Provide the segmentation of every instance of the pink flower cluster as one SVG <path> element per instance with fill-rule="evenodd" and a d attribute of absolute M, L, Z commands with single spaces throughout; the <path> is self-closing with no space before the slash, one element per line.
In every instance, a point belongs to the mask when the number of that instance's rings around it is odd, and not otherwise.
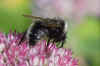
<path fill-rule="evenodd" d="M 16 34 L 10 33 L 7 35 L 6 35 L 2 33 L 0 33 L 0 66 L 78 66 L 78 60 L 74 58 L 72 58 L 72 53 L 70 49 L 58 48 L 53 44 L 51 42 L 47 48 L 46 45 L 46 41 L 44 40 L 39 42 L 34 46 L 29 46 L 28 42 L 24 41 L 25 42 L 22 42 L 19 46 L 18 43 L 21 38 L 19 34 Z"/>

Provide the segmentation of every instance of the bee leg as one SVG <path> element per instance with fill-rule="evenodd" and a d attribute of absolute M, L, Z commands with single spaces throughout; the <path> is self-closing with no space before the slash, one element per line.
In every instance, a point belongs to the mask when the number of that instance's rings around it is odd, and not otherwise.
<path fill-rule="evenodd" d="M 61 44 L 60 48 L 63 47 L 63 46 L 66 41 L 66 34 L 65 32 L 62 36 Z"/>
<path fill-rule="evenodd" d="M 53 45 L 55 42 L 55 40 L 53 40 Z"/>
<path fill-rule="evenodd" d="M 20 40 L 18 44 L 19 46 L 24 39 L 25 39 L 26 32 L 26 30 L 22 36 L 21 40 Z"/>
<path fill-rule="evenodd" d="M 48 39 L 47 44 L 47 48 L 49 45 L 49 43 L 51 39 Z"/>
<path fill-rule="evenodd" d="M 64 41 L 62 41 L 61 46 L 58 48 L 62 48 L 64 44 Z"/>

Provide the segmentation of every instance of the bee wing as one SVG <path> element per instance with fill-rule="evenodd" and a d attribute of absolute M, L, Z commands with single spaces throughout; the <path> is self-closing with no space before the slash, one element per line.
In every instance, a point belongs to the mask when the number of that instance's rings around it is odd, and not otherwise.
<path fill-rule="evenodd" d="M 44 18 L 35 16 L 27 15 L 23 14 L 25 15 L 22 16 L 34 19 L 47 20 L 45 19 Z"/>
<path fill-rule="evenodd" d="M 46 23 L 42 24 L 47 27 L 60 27 L 56 24 L 50 23 L 50 20 L 52 19 L 47 18 L 37 17 L 37 16 L 25 15 L 25 14 L 22 16 L 34 19 L 38 19 L 43 21 L 44 22 Z"/>
<path fill-rule="evenodd" d="M 47 24 L 47 27 L 55 27 L 53 28 L 58 27 L 60 27 L 58 25 L 54 24 Z"/>

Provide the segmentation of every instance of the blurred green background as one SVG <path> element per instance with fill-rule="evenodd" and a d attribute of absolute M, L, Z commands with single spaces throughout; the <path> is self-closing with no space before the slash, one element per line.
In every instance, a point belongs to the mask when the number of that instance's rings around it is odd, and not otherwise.
<path fill-rule="evenodd" d="M 68 24 L 72 26 L 69 27 L 70 29 L 68 33 L 68 42 L 71 46 L 71 47 L 76 55 L 76 57 L 80 57 L 79 58 L 80 63 L 79 61 L 80 66 L 100 66 L 100 19 L 99 19 L 100 17 L 96 16 L 84 16 L 86 17 L 82 20 L 80 21 L 83 23 L 77 24 L 74 26 L 71 22 Z M 26 14 L 32 14 L 31 6 L 29 0 L 0 0 L 0 32 L 4 32 L 7 33 L 10 31 L 8 30 L 13 30 L 14 32 L 15 28 L 17 32 L 22 32 L 26 30 L 32 21 L 31 19 L 26 18 L 21 15 Z M 72 20 L 73 22 L 73 19 Z"/>
<path fill-rule="evenodd" d="M 100 19 L 98 17 L 90 16 L 86 16 L 84 20 L 83 19 L 84 23 L 77 25 L 77 26 L 75 29 L 74 26 L 70 34 L 72 39 L 69 41 L 71 42 L 73 46 L 72 46 L 74 50 L 75 50 L 78 55 L 80 55 L 80 57 L 83 57 L 85 62 L 87 65 L 86 66 L 100 66 L 100 57 L 99 59 L 100 55 Z M 82 62 L 83 65 L 79 65 L 81 66 L 85 66 Z"/>
<path fill-rule="evenodd" d="M 7 32 L 9 32 L 10 29 L 14 31 L 16 28 L 16 30 L 21 32 L 21 31 L 26 29 L 28 26 L 29 24 L 30 26 L 31 20 L 27 19 L 21 15 L 26 14 L 31 14 L 31 12 L 29 2 L 28 0 L 0 0 L 0 31 Z"/>

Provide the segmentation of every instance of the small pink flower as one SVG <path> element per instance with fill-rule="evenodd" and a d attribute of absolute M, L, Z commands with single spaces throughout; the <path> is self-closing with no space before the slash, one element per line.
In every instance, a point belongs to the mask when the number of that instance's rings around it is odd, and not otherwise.
<path fill-rule="evenodd" d="M 10 33 L 6 36 L 5 34 L 1 33 L 0 34 L 0 66 L 77 66 L 78 64 L 78 60 L 72 57 L 72 51 L 69 49 L 61 48 L 57 48 L 55 44 L 50 43 L 48 47 L 46 45 L 47 42 L 44 40 L 43 40 L 39 42 L 36 42 L 38 43 L 34 46 L 29 46 L 29 42 L 28 44 L 27 40 L 23 42 L 19 45 L 18 44 L 21 38 L 20 36 L 21 34 Z"/>

